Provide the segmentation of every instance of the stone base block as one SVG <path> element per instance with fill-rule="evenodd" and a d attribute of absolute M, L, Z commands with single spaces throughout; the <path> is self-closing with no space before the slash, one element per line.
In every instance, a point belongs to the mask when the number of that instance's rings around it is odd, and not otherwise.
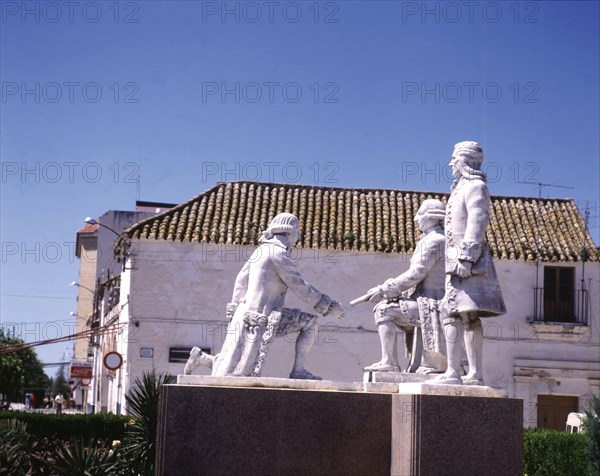
<path fill-rule="evenodd" d="M 522 427 L 523 405 L 520 399 L 432 395 L 424 394 L 401 394 L 393 397 L 392 426 L 392 461 L 390 475 L 430 475 L 459 476 L 473 475 L 522 476 Z"/>
<path fill-rule="evenodd" d="M 325 390 L 197 385 L 165 385 L 161 390 L 157 452 L 157 475 L 172 476 L 184 474 L 237 475 L 421 475 L 522 475 L 522 401 L 517 399 Z"/>

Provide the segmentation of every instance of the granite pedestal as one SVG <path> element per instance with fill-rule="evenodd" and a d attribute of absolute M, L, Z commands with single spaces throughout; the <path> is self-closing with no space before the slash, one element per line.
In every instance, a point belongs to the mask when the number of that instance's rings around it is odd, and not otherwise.
<path fill-rule="evenodd" d="M 161 390 L 157 451 L 157 475 L 174 476 L 183 474 L 238 475 L 475 475 L 522 475 L 522 400 L 475 396 L 429 395 L 431 385 L 412 384 L 407 393 L 401 393 L 403 384 L 312 382 L 262 378 L 205 378 L 192 376 L 179 379 L 180 384 L 163 386 Z"/>

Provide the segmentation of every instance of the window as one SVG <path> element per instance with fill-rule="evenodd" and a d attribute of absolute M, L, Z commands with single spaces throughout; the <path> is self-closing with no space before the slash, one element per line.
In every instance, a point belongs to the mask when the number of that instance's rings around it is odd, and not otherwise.
<path fill-rule="evenodd" d="M 186 363 L 190 355 L 192 347 L 170 347 L 169 350 L 169 363 Z M 202 348 L 202 351 L 206 353 L 210 353 L 211 348 Z"/>
<path fill-rule="evenodd" d="M 574 268 L 568 267 L 544 267 L 544 274 L 543 309 L 543 317 L 545 322 L 575 322 L 574 281 Z"/>

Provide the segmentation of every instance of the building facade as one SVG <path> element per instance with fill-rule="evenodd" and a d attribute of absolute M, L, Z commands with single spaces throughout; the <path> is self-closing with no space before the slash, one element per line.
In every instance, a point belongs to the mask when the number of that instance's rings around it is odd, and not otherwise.
<path fill-rule="evenodd" d="M 419 236 L 413 218 L 422 201 L 430 197 L 445 201 L 448 195 L 394 190 L 349 189 L 247 182 L 220 183 L 170 211 L 142 220 L 126 230 L 115 246 L 116 257 L 125 265 L 120 280 L 120 303 L 106 312 L 113 317 L 104 339 L 103 352 L 116 351 L 123 357 L 123 365 L 106 376 L 107 410 L 122 412 L 125 392 L 144 371 L 156 370 L 175 375 L 181 374 L 190 349 L 196 345 L 214 354 L 218 352 L 226 336 L 225 306 L 229 302 L 236 275 L 256 247 L 259 235 L 274 215 L 286 210 L 300 217 L 300 238 L 292 254 L 307 281 L 345 305 L 348 311 L 346 319 L 321 318 L 317 340 L 306 368 L 328 380 L 362 381 L 364 367 L 380 358 L 379 339 L 369 303 L 352 308 L 346 304 L 376 285 L 405 271 Z M 585 409 L 592 394 L 600 395 L 599 281 L 600 267 L 598 248 L 594 245 L 581 214 L 572 200 L 493 196 L 486 238 L 494 259 L 507 308 L 507 315 L 484 320 L 484 373 L 487 385 L 506 389 L 509 395 L 525 400 L 525 426 L 563 428 L 567 413 Z M 294 336 L 275 340 L 263 369 L 263 376 L 288 377 L 294 358 Z M 308 306 L 289 293 L 285 305 L 311 311 Z"/>
<path fill-rule="evenodd" d="M 118 305 L 120 280 L 123 264 L 115 259 L 113 249 L 115 241 L 124 230 L 139 221 L 166 210 L 173 205 L 144 202 L 136 202 L 136 211 L 110 211 L 86 224 L 76 233 L 76 255 L 80 261 L 78 281 L 72 283 L 78 287 L 77 310 L 74 314 L 76 321 L 76 333 L 78 337 L 74 340 L 73 361 L 78 363 L 87 362 L 91 363 L 94 369 L 92 379 L 74 379 L 74 398 L 77 403 L 93 405 L 96 400 L 93 389 L 97 386 L 94 376 L 98 374 L 98 350 L 101 338 L 99 331 L 104 320 L 104 313 Z"/>

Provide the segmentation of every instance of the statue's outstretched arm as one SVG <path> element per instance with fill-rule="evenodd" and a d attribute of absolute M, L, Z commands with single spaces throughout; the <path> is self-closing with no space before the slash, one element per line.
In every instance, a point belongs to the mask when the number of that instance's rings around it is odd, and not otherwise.
<path fill-rule="evenodd" d="M 245 295 L 247 290 L 249 277 L 250 267 L 250 261 L 247 261 L 240 272 L 238 274 L 235 281 L 231 304 L 237 305 L 243 299 Z"/>

